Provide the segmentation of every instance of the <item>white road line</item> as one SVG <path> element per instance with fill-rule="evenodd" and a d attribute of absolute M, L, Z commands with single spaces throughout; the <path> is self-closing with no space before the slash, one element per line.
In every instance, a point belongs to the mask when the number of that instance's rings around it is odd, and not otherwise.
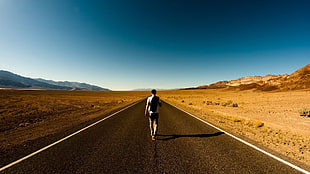
<path fill-rule="evenodd" d="M 97 124 L 105 120 L 110 118 L 115 115 L 133 106 L 140 102 L 141 102 L 141 100 L 139 101 L 134 103 L 106 117 L 90 125 L 75 132 L 53 143 L 32 153 L 24 157 L 9 164 L 1 168 L 0 167 L 0 172 L 27 159 L 49 148 L 55 145 L 60 143 L 61 142 L 66 140 L 91 127 L 92 127 Z"/>
<path fill-rule="evenodd" d="M 186 111 L 166 101 L 165 102 L 174 107 L 180 110 L 197 119 L 210 126 L 214 128 L 239 141 L 259 151 L 270 157 L 271 157 L 299 171 L 305 174 L 310 174 L 310 172 L 284 160 L 276 156 L 261 149 L 254 145 L 231 134 L 223 130 L 208 122 Z"/>

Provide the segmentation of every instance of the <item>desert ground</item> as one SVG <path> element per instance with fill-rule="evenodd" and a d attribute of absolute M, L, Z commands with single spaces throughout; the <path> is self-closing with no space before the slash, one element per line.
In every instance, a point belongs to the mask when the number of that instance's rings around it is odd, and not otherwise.
<path fill-rule="evenodd" d="M 246 138 L 252 140 L 261 145 L 277 152 L 306 164 L 310 166 L 310 117 L 306 117 L 300 116 L 299 111 L 302 107 L 310 108 L 310 103 L 309 98 L 310 94 L 310 90 L 304 90 L 280 92 L 255 92 L 250 90 L 244 91 L 231 91 L 220 89 L 213 90 L 211 89 L 203 90 L 187 90 L 161 91 L 159 94 L 162 99 L 183 109 L 217 126 L 235 134 Z"/>
<path fill-rule="evenodd" d="M 35 91 L 19 90 L 0 90 L 0 150 L 5 151 L 9 148 L 22 144 L 30 140 L 34 140 L 39 138 L 57 133 L 71 128 L 85 122 L 93 120 L 101 116 L 106 115 L 130 104 L 146 97 L 150 92 L 122 92 L 102 91 L 98 92 L 94 91 L 59 91 L 39 90 Z"/>
<path fill-rule="evenodd" d="M 310 97 L 310 90 L 304 90 L 281 92 L 255 92 L 250 90 L 244 91 L 236 91 L 205 89 L 198 90 L 185 90 L 159 91 L 158 94 L 163 100 L 175 105 L 209 122 L 238 136 L 244 137 L 261 145 L 310 166 L 310 117 L 301 117 L 298 111 L 302 108 L 306 107 L 310 108 L 309 95 Z M 15 90 L 0 90 L 0 153 L 5 154 L 8 150 L 27 142 L 58 133 L 96 119 L 104 115 L 107 115 L 134 102 L 146 98 L 150 93 L 149 91 L 139 92 L 124 92 L 108 91 L 104 92 L 86 91 L 55 91 L 41 90 L 37 91 Z"/>

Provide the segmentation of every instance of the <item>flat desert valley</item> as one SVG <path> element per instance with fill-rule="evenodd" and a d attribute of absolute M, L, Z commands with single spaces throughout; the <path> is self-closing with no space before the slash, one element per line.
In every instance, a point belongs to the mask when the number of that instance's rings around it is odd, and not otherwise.
<path fill-rule="evenodd" d="M 279 92 L 267 92 L 248 90 L 243 91 L 237 90 L 213 89 L 197 89 L 195 90 L 185 90 L 159 91 L 158 94 L 163 100 L 179 107 L 231 133 L 249 140 L 259 145 L 310 166 L 310 117 L 300 116 L 299 110 L 303 108 L 309 108 L 310 104 L 309 100 L 310 90 L 299 90 Z M 124 92 L 108 91 L 101 92 L 89 91 L 59 91 L 41 90 L 37 91 L 17 90 L 0 90 L 0 153 L 2 159 L 8 157 L 12 156 L 17 148 L 27 146 L 38 139 L 67 131 L 79 126 L 93 121 L 104 115 L 110 114 L 118 110 L 135 102 L 146 98 L 151 93 L 148 91 Z"/>
<path fill-rule="evenodd" d="M 303 108 L 310 109 L 309 95 L 310 97 L 310 90 L 302 90 L 278 92 L 266 92 L 249 90 L 243 91 L 235 91 L 223 89 L 208 89 L 204 90 L 189 90 L 167 91 L 160 92 L 163 99 L 223 129 L 236 135 L 244 137 L 285 156 L 305 163 L 310 167 L 310 117 L 300 116 L 299 111 Z"/>

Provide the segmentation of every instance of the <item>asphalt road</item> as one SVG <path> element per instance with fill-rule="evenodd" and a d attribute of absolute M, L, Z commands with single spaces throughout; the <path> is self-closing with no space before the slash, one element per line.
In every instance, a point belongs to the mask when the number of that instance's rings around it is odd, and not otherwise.
<path fill-rule="evenodd" d="M 273 159 L 252 148 L 209 126 L 179 110 L 165 103 L 160 109 L 158 137 L 156 141 L 151 141 L 148 120 L 144 115 L 145 100 L 96 125 L 40 153 L 9 168 L 1 172 L 12 173 L 16 174 L 21 173 L 94 173 L 210 173 L 214 174 L 219 173 L 255 173 L 259 174 L 266 173 L 283 173 L 287 174 L 300 172 Z"/>

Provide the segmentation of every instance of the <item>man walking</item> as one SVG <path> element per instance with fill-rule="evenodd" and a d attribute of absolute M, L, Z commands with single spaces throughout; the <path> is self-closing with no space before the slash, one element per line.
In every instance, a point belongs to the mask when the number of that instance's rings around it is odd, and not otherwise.
<path fill-rule="evenodd" d="M 157 96 L 156 95 L 156 90 L 154 89 L 151 91 L 152 95 L 153 96 L 148 97 L 147 100 L 145 111 L 145 115 L 149 117 L 150 127 L 151 134 L 152 140 L 155 140 L 155 137 L 157 133 L 158 125 L 158 117 L 159 115 L 158 106 L 162 107 L 161 106 L 161 102 L 159 97 Z"/>

